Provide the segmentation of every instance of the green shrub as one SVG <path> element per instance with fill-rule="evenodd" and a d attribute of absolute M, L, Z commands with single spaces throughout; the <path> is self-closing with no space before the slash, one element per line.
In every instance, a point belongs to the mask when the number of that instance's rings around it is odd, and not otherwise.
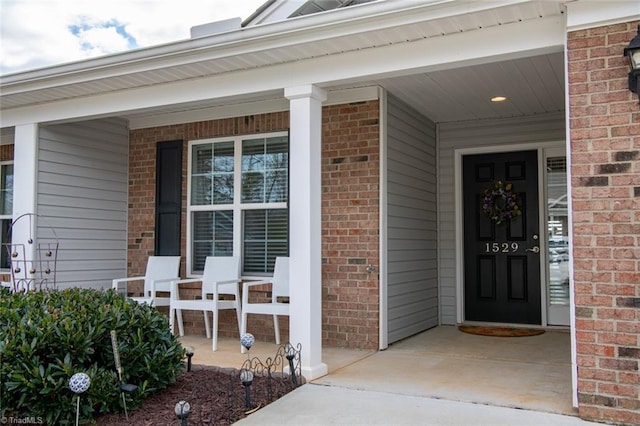
<path fill-rule="evenodd" d="M 68 289 L 61 291 L 14 294 L 4 291 L 0 293 L 0 418 L 12 416 L 17 418 L 40 417 L 44 423 L 53 425 L 75 424 L 76 398 L 68 385 L 69 377 L 78 372 L 85 372 L 91 379 L 90 389 L 81 396 L 81 418 L 87 421 L 95 414 L 124 411 L 109 333 L 114 329 L 117 333 L 124 382 L 139 385 L 139 390 L 127 397 L 127 409 L 135 408 L 150 394 L 173 383 L 182 369 L 184 350 L 176 338 L 170 333 L 167 318 L 152 307 L 129 300 L 113 291 L 99 291 L 87 289 Z"/>

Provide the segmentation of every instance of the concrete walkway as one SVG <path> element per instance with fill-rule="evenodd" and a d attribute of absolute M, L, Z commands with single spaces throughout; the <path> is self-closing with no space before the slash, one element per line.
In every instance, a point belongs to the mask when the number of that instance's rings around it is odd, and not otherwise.
<path fill-rule="evenodd" d="M 454 327 L 441 326 L 397 343 L 384 351 L 359 351 L 329 348 L 323 348 L 323 359 L 329 367 L 329 374 L 304 385 L 284 397 L 252 414 L 237 424 L 244 425 L 346 425 L 373 424 L 396 425 L 545 425 L 596 425 L 577 418 L 571 403 L 570 335 L 559 332 L 548 332 L 542 335 L 524 338 L 504 338 L 468 335 L 460 332 Z M 182 343 L 197 347 L 194 363 L 238 368 L 248 356 L 240 353 L 237 339 L 220 339 L 218 352 L 211 352 L 211 341 L 200 337 L 184 336 Z M 276 347 L 273 343 L 257 342 L 250 354 L 261 358 L 274 355 Z"/>
<path fill-rule="evenodd" d="M 598 425 L 572 416 L 469 403 L 351 389 L 320 385 L 311 383 L 304 385 L 275 402 L 250 415 L 235 424 L 240 426 L 257 425 L 417 425 L 469 426 L 471 425 L 506 426 Z"/>

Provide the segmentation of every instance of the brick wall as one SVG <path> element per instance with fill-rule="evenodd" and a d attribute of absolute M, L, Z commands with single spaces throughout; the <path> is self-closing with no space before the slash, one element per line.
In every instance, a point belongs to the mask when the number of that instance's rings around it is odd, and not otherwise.
<path fill-rule="evenodd" d="M 327 346 L 363 349 L 378 349 L 379 297 L 379 199 L 380 160 L 379 155 L 379 103 L 375 101 L 327 107 L 323 109 L 322 181 L 323 289 L 323 341 Z M 370 264 L 374 266 L 376 272 L 369 274 L 365 268 Z"/>
<path fill-rule="evenodd" d="M 367 349 L 378 348 L 378 274 L 366 274 L 365 267 L 370 263 L 378 268 L 378 190 L 379 168 L 378 101 L 323 108 L 323 225 L 323 339 L 324 345 Z M 154 254 L 155 165 L 156 143 L 164 141 L 183 140 L 183 217 L 181 250 L 183 257 L 181 276 L 185 275 L 187 154 L 189 140 L 263 132 L 282 131 L 289 128 L 289 112 L 276 113 L 137 130 L 130 133 L 128 264 L 128 275 L 144 274 L 147 256 Z M 248 328 L 259 340 L 274 341 L 273 324 L 271 316 L 253 315 L 249 318 Z M 184 311 L 183 316 L 186 334 L 205 334 L 202 313 Z M 220 336 L 238 337 L 234 312 L 222 312 L 220 316 Z M 282 340 L 288 339 L 288 318 L 282 318 L 280 324 Z M 186 290 L 180 297 L 193 297 L 200 294 L 196 284 Z M 263 293 L 256 297 L 265 299 L 269 294 Z"/>
<path fill-rule="evenodd" d="M 633 424 L 640 424 L 640 211 L 640 107 L 637 96 L 628 90 L 627 79 L 628 65 L 621 53 L 636 33 L 638 22 L 570 32 L 568 36 L 570 112 L 574 238 L 574 258 L 579 414 L 583 418 Z"/>

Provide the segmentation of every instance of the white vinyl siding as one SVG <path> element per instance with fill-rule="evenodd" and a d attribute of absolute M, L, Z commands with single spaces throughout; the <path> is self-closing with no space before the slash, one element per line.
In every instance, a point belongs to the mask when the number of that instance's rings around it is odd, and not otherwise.
<path fill-rule="evenodd" d="M 43 241 L 52 240 L 55 234 L 59 243 L 56 280 L 59 288 L 74 287 L 97 288 L 109 288 L 114 277 L 126 276 L 128 181 L 128 145 L 129 135 L 126 123 L 116 118 L 40 127 L 37 186 L 38 238 Z"/>
<path fill-rule="evenodd" d="M 393 96 L 388 96 L 387 111 L 387 277 L 388 344 L 438 325 L 437 232 L 436 209 L 436 137 L 435 124 Z"/>
<path fill-rule="evenodd" d="M 441 323 L 449 325 L 456 324 L 457 319 L 456 288 L 456 249 L 455 232 L 454 155 L 455 149 L 558 141 L 565 139 L 565 118 L 563 113 L 552 114 L 521 118 L 476 121 L 438 124 L 439 183 L 438 204 L 439 221 L 438 225 L 439 235 L 439 262 Z"/>

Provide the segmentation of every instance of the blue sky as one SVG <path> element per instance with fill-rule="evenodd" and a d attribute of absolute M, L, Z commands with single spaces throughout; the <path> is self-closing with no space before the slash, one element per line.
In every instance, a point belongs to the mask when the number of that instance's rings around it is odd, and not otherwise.
<path fill-rule="evenodd" d="M 189 38 L 191 26 L 237 17 L 246 19 L 266 0 L 0 0 L 0 74 L 7 74 L 119 52 L 135 48 L 146 47 Z"/>

